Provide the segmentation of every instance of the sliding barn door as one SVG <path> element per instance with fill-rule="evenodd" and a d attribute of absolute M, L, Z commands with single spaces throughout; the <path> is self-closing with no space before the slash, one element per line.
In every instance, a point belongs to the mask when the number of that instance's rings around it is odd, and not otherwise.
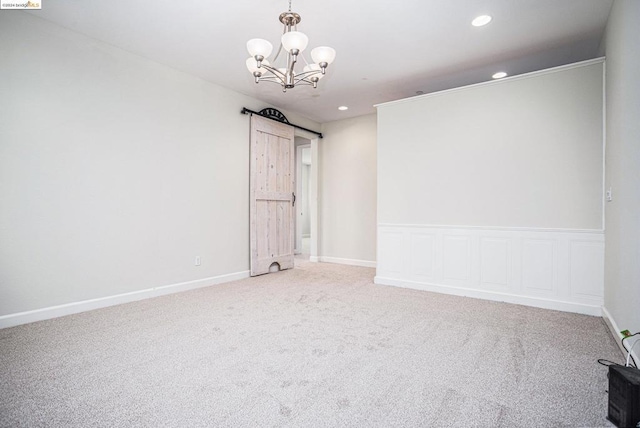
<path fill-rule="evenodd" d="M 294 134 L 293 127 L 252 114 L 251 121 L 250 232 L 251 250 L 251 276 L 261 275 L 269 272 L 271 266 L 275 263 L 282 269 L 294 268 L 294 207 L 295 199 L 294 174 L 295 170 L 294 157 Z"/>

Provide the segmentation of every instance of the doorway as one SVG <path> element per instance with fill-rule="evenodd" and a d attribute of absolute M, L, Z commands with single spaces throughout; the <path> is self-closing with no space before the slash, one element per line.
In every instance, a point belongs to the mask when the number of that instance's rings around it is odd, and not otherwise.
<path fill-rule="evenodd" d="M 300 129 L 295 129 L 294 140 L 296 148 L 296 190 L 298 201 L 295 217 L 295 236 L 294 243 L 296 259 L 308 260 L 312 262 L 318 262 L 318 243 L 319 239 L 318 228 L 318 188 L 318 149 L 319 139 L 317 135 Z"/>
<path fill-rule="evenodd" d="M 310 187 L 311 151 L 309 140 L 299 137 L 295 137 L 296 151 L 296 178 L 297 196 L 295 230 L 295 254 L 301 258 L 308 259 L 310 255 L 310 238 L 311 234 L 310 209 L 310 197 L 309 199 Z"/>

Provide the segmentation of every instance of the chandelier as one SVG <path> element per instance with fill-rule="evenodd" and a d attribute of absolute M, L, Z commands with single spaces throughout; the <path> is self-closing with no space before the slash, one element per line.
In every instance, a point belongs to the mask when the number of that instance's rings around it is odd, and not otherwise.
<path fill-rule="evenodd" d="M 289 10 L 280 14 L 279 19 L 284 26 L 279 48 L 275 56 L 271 61 L 267 59 L 273 50 L 273 46 L 269 41 L 262 39 L 252 39 L 247 42 L 247 48 L 251 56 L 246 61 L 247 68 L 254 75 L 256 84 L 262 81 L 278 83 L 282 86 L 283 92 L 298 85 L 312 85 L 315 89 L 319 80 L 324 77 L 327 66 L 332 63 L 337 52 L 332 48 L 324 46 L 314 48 L 311 52 L 312 63 L 308 63 L 302 54 L 308 44 L 308 38 L 304 33 L 297 31 L 297 25 L 301 20 L 300 15 L 291 11 L 291 0 L 289 0 Z M 275 65 L 283 49 L 286 51 L 286 64 L 281 67 Z M 301 72 L 295 69 L 300 57 L 305 64 Z"/>

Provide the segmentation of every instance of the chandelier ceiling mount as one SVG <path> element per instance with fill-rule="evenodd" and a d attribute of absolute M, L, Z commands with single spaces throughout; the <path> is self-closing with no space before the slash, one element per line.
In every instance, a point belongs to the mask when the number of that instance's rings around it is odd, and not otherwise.
<path fill-rule="evenodd" d="M 287 26 L 295 26 L 299 23 L 301 22 L 301 17 L 299 14 L 292 12 L 290 8 L 289 7 L 289 11 L 281 13 L 279 17 L 280 22 Z"/>

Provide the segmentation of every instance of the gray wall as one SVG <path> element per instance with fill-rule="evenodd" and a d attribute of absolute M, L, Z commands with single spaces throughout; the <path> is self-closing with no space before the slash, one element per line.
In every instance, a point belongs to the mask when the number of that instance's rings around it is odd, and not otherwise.
<path fill-rule="evenodd" d="M 613 200 L 605 205 L 606 230 L 605 263 L 605 307 L 620 329 L 628 329 L 633 332 L 640 331 L 640 56 L 640 31 L 637 21 L 640 16 L 640 2 L 636 0 L 616 0 L 613 5 L 606 32 L 606 186 L 613 189 Z M 640 356 L 640 349 L 636 346 L 636 354 Z"/>
<path fill-rule="evenodd" d="M 319 227 L 320 231 L 319 256 L 370 262 L 376 261 L 376 115 L 367 115 L 354 118 L 326 123 L 322 125 L 323 139 L 319 140 L 319 179 L 320 183 L 319 196 Z"/>
<path fill-rule="evenodd" d="M 190 76 L 46 22 L 27 13 L 12 11 L 0 14 L 0 242 L 0 316 L 25 311 L 245 271 L 249 269 L 248 191 L 249 187 L 249 117 L 239 113 L 243 106 L 256 110 L 266 107 L 261 102 Z M 293 122 L 315 130 L 320 125 L 285 112 Z M 194 256 L 201 256 L 202 266 L 194 266 Z"/>
<path fill-rule="evenodd" d="M 603 133 L 602 128 L 602 62 L 584 64 L 422 96 L 378 106 L 378 222 L 388 224 L 411 224 L 586 229 L 602 230 Z"/>

